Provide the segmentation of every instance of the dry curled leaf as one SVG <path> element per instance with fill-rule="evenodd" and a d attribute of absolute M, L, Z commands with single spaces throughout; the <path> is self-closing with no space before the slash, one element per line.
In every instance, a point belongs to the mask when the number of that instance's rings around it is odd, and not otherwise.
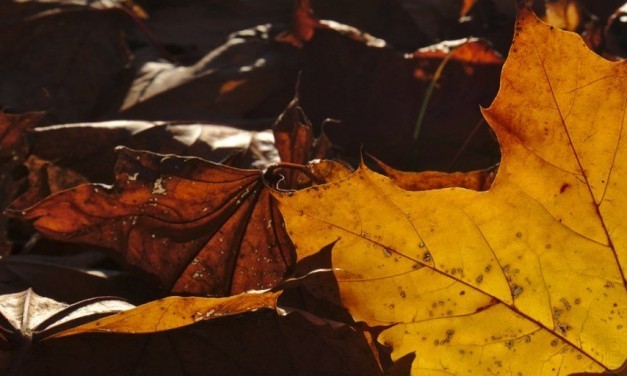
<path fill-rule="evenodd" d="M 404 189 L 410 191 L 416 191 L 456 187 L 470 189 L 478 191 L 488 190 L 493 182 L 498 166 L 489 169 L 464 172 L 449 173 L 437 171 L 409 172 L 400 171 L 393 168 L 373 157 L 371 157 L 377 165 L 395 184 Z"/>
<path fill-rule="evenodd" d="M 363 167 L 345 180 L 280 197 L 280 206 L 300 260 L 334 241 L 333 258 L 341 299 L 356 320 L 373 325 L 395 325 L 381 333 L 381 341 L 391 347 L 394 360 L 413 354 L 412 373 L 446 372 L 455 374 L 494 373 L 502 368 L 514 374 L 566 374 L 574 372 L 601 372 L 619 368 L 624 363 L 627 346 L 627 281 L 627 232 L 625 214 L 627 207 L 627 140 L 624 127 L 627 101 L 627 64 L 607 62 L 589 50 L 580 37 L 542 23 L 530 10 L 521 9 L 517 23 L 517 33 L 503 71 L 499 94 L 484 115 L 501 142 L 503 159 L 493 185 L 487 193 L 455 188 L 408 193 L 387 179 Z"/>
<path fill-rule="evenodd" d="M 12 294 L 0 295 L 0 340 L 17 344 L 23 341 L 29 342 L 42 340 L 46 338 L 68 326 L 76 325 L 84 320 L 94 320 L 104 315 L 110 315 L 134 307 L 130 304 L 117 298 L 107 297 L 89 299 L 70 305 L 37 295 L 32 289 Z"/>
<path fill-rule="evenodd" d="M 300 106 L 298 92 L 281 115 L 277 119 L 272 129 L 278 154 L 283 162 L 304 166 L 309 173 L 305 175 L 297 169 L 287 169 L 281 172 L 285 178 L 284 186 L 293 189 L 309 186 L 313 183 L 318 183 L 322 181 L 331 181 L 337 177 L 331 175 L 335 172 L 340 174 L 344 167 L 337 162 L 330 160 L 322 160 L 332 156 L 332 145 L 323 130 L 317 139 L 314 135 L 313 126 Z M 309 160 L 313 162 L 308 164 Z"/>

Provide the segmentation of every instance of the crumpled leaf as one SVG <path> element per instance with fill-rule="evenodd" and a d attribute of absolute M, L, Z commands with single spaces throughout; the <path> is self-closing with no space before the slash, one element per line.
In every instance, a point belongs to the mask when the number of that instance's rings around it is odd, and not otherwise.
<path fill-rule="evenodd" d="M 240 0 L 236 2 L 221 2 L 219 5 L 196 1 L 173 1 L 147 4 L 147 9 L 150 16 L 146 23 L 159 42 L 166 46 L 176 46 L 181 51 L 176 54 L 177 59 L 184 61 L 196 61 L 209 52 L 223 44 L 230 34 L 243 30 L 252 28 L 258 25 L 284 23 L 289 16 L 293 4 L 293 0 L 274 0 L 261 2 L 248 0 L 244 1 Z"/>
<path fill-rule="evenodd" d="M 23 163 L 28 169 L 28 184 L 19 185 L 25 192 L 12 202 L 12 208 L 20 210 L 30 207 L 51 194 L 89 182 L 111 184 L 113 180 L 113 169 L 116 158 L 115 145 L 123 145 L 131 148 L 169 154 L 196 156 L 217 162 L 229 160 L 229 165 L 233 167 L 262 169 L 280 161 L 271 130 L 255 132 L 242 130 L 232 127 L 200 122 L 179 122 L 109 121 L 103 122 L 68 124 L 36 128 L 27 134 L 30 157 Z M 9 238 L 16 248 L 27 241 L 32 228 L 21 225 L 21 237 L 14 233 Z M 27 247 L 40 247 L 42 242 L 31 237 Z M 16 195 L 6 195 L 8 200 Z M 47 247 L 46 253 L 53 247 Z M 61 245 L 53 248 L 59 249 Z"/>
<path fill-rule="evenodd" d="M 61 327 L 88 319 L 95 319 L 102 315 L 108 315 L 129 309 L 132 305 L 122 300 L 110 297 L 94 298 L 70 305 L 37 295 L 31 288 L 25 291 L 0 296 L 0 339 L 7 341 L 19 342 L 25 339 L 29 341 L 36 341 L 46 338 Z"/>
<path fill-rule="evenodd" d="M 230 122 L 234 119 L 250 120 L 242 127 L 248 129 L 264 129 L 270 126 L 274 117 L 281 112 L 290 99 L 299 68 L 296 49 L 283 43 L 276 42 L 271 37 L 282 29 L 279 25 L 264 24 L 233 33 L 224 44 L 209 52 L 201 59 L 188 66 L 179 66 L 169 62 L 148 61 L 138 66 L 129 90 L 125 93 L 123 101 L 110 111 L 107 118 L 155 120 L 167 119 L 172 120 L 202 119 L 214 121 Z M 256 122 L 249 119 L 259 118 Z"/>
<path fill-rule="evenodd" d="M 492 187 L 486 193 L 454 188 L 416 192 L 404 191 L 387 179 L 363 167 L 345 180 L 278 197 L 289 233 L 296 246 L 299 259 L 315 253 L 324 246 L 334 242 L 333 261 L 342 300 L 355 319 L 372 325 L 395 325 L 381 334 L 380 341 L 392 347 L 394 360 L 413 353 L 412 373 L 480 373 L 567 374 L 573 372 L 599 372 L 618 368 L 624 363 L 627 344 L 627 284 L 625 280 L 627 241 L 624 216 L 627 206 L 626 184 L 627 146 L 623 128 L 627 101 L 627 64 L 607 62 L 587 49 L 579 37 L 544 24 L 528 10 L 521 9 L 517 23 L 517 33 L 503 72 L 500 91 L 485 115 L 501 142 L 503 159 Z"/>
<path fill-rule="evenodd" d="M 322 161 L 318 159 L 332 158 L 332 144 L 323 130 L 319 137 L 315 137 L 312 125 L 300 106 L 298 92 L 281 115 L 277 119 L 272 129 L 278 153 L 282 161 L 294 164 L 303 165 L 313 176 L 314 183 L 321 181 L 329 181 L 336 178 L 331 174 L 336 173 L 340 174 L 347 169 L 337 162 L 329 160 Z M 312 181 L 304 176 L 301 171 L 290 169 L 283 172 L 286 187 L 293 189 L 312 185 Z M 308 162 L 314 160 L 319 160 L 310 164 Z M 321 167 L 324 163 L 325 167 Z"/>
<path fill-rule="evenodd" d="M 79 186 L 71 190 L 62 191 L 27 209 L 10 211 L 15 215 L 33 221 L 36 229 L 51 239 L 91 244 L 113 249 L 129 264 L 139 268 L 154 278 L 162 288 L 177 293 L 218 296 L 232 295 L 249 290 L 269 288 L 277 284 L 293 262 L 292 247 L 283 227 L 283 220 L 259 170 L 243 170 L 220 165 L 197 158 L 164 155 L 119 148 L 115 184 L 111 188 L 95 184 Z"/>

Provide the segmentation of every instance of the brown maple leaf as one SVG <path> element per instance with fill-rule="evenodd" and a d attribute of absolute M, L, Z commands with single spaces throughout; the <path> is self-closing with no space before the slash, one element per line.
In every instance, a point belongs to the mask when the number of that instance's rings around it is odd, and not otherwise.
<path fill-rule="evenodd" d="M 143 270 L 157 279 L 162 287 L 175 293 L 226 296 L 252 289 L 264 289 L 276 285 L 293 262 L 292 247 L 283 226 L 283 220 L 265 184 L 261 170 L 244 170 L 220 165 L 197 158 L 158 154 L 119 148 L 114 187 L 91 184 L 60 192 L 25 210 L 9 212 L 19 217 L 33 221 L 35 228 L 48 237 L 58 240 L 91 244 L 115 249 L 126 262 Z"/>

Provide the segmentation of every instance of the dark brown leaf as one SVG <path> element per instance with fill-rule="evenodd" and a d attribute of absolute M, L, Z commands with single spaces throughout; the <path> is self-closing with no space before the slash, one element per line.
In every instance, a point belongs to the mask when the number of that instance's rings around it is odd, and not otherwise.
<path fill-rule="evenodd" d="M 123 21 L 129 18 L 119 9 L 101 10 L 81 8 L 68 11 L 58 11 L 42 12 L 9 25 L 0 28 L 0 75 L 3 83 L 0 89 L 0 102 L 4 107 L 14 111 L 47 110 L 47 122 L 61 123 L 85 120 L 95 109 L 100 95 L 104 94 L 106 88 L 126 66 L 130 58 L 123 37 Z"/>
<path fill-rule="evenodd" d="M 16 115 L 6 113 L 0 108 L 0 255 L 4 255 L 10 252 L 10 246 L 8 242 L 6 233 L 7 219 L 3 213 L 4 210 L 15 197 L 20 189 L 17 182 L 20 178 L 15 176 L 18 167 L 23 161 L 28 151 L 24 136 L 26 131 L 34 127 L 41 121 L 43 114 L 35 112 Z"/>
<path fill-rule="evenodd" d="M 147 61 L 143 63 L 138 61 L 132 84 L 127 92 L 120 94 L 125 97 L 122 102 L 115 105 L 105 117 L 110 118 L 161 120 L 178 120 L 199 119 L 231 123 L 236 120 L 246 129 L 266 129 L 290 100 L 298 70 L 298 51 L 290 45 L 274 41 L 273 37 L 286 27 L 264 24 L 253 28 L 233 33 L 226 42 L 191 65 L 181 66 L 166 62 Z"/>
<path fill-rule="evenodd" d="M 88 182 L 109 184 L 113 182 L 112 170 L 116 159 L 115 147 L 121 145 L 136 149 L 186 156 L 191 155 L 214 161 L 222 161 L 236 151 L 243 151 L 241 157 L 235 167 L 249 167 L 264 168 L 279 161 L 270 131 L 252 132 L 214 124 L 128 121 L 105 122 L 62 125 L 38 128 L 29 134 L 29 142 L 31 146 L 31 157 L 24 163 L 29 171 L 29 190 L 12 203 L 13 208 L 22 209 L 29 207 L 53 193 Z"/>
<path fill-rule="evenodd" d="M 0 259 L 0 293 L 5 294 L 18 292 L 30 288 L 42 295 L 60 301 L 72 303 L 87 299 L 96 296 L 120 296 L 134 303 L 142 303 L 150 299 L 156 298 L 160 292 L 152 286 L 141 279 L 127 272 L 116 270 L 104 269 L 98 265 L 92 266 L 94 262 L 104 263 L 107 259 L 101 254 L 84 251 L 76 255 L 68 256 L 12 255 Z"/>
<path fill-rule="evenodd" d="M 472 131 L 481 117 L 479 104 L 487 105 L 496 93 L 501 64 L 501 58 L 482 41 L 472 41 L 465 47 L 448 47 L 450 52 L 438 52 L 438 46 L 411 55 L 403 54 L 386 46 L 385 42 L 350 30 L 340 25 L 321 22 L 324 27 L 317 28 L 313 38 L 304 44 L 303 52 L 304 56 L 300 90 L 301 105 L 314 124 L 319 124 L 326 118 L 331 117 L 340 120 L 343 124 L 328 129 L 329 138 L 351 158 L 358 159 L 362 144 L 366 149 L 392 165 L 407 168 L 412 164 L 412 152 L 415 142 L 413 138 L 421 106 L 426 103 L 426 112 L 420 128 L 417 150 L 418 154 L 412 168 L 442 170 L 447 168 L 458 152 L 463 149 L 462 162 L 454 167 L 461 170 L 484 168 L 495 163 L 498 158 L 498 146 L 485 126 L 477 132 Z M 441 64 L 445 64 L 432 96 L 425 98 L 428 88 Z"/>
<path fill-rule="evenodd" d="M 146 24 L 154 34 L 157 40 L 166 47 L 175 47 L 176 58 L 183 63 L 195 62 L 211 51 L 223 44 L 230 34 L 259 25 L 274 23 L 285 23 L 288 18 L 292 8 L 293 0 L 268 0 L 261 2 L 254 0 L 222 1 L 217 2 L 195 1 L 176 1 L 149 2 L 145 4 L 150 17 L 146 20 Z"/>
<path fill-rule="evenodd" d="M 260 311 L 243 315 L 200 322 L 194 325 L 174 330 L 152 334 L 87 334 L 48 340 L 35 344 L 24 359 L 20 375 L 33 376 L 54 374 L 73 375 L 123 375 L 127 374 L 168 375 L 316 375 L 382 375 L 361 334 L 348 327 L 333 328 L 329 326 L 318 326 L 296 313 L 283 317 L 269 311 Z M 7 349 L 0 357 L 10 361 L 11 349 Z"/>

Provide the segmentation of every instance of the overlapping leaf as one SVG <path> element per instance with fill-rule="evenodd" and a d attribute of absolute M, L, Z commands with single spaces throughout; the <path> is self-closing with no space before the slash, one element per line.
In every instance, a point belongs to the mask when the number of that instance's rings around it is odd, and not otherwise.
<path fill-rule="evenodd" d="M 234 375 L 269 374 L 276 375 L 315 374 L 334 374 L 341 370 L 359 375 L 381 375 L 364 341 L 350 327 L 333 328 L 329 326 L 318 326 L 296 313 L 282 316 L 268 309 L 255 312 L 202 321 L 176 329 L 146 334 L 92 333 L 82 333 L 33 343 L 31 348 L 24 355 L 24 360 L 20 365 L 18 375 L 35 376 L 54 374 L 75 375 L 104 375 L 134 374 L 203 375 L 209 374 Z M 0 348 L 0 372 L 5 372 L 11 366 L 11 360 Z"/>
<path fill-rule="evenodd" d="M 78 186 L 70 190 L 59 192 L 38 203 L 28 193 L 15 201 L 11 212 L 16 216 L 33 221 L 36 229 L 48 237 L 57 240 L 90 244 L 115 250 L 122 259 L 152 276 L 163 288 L 176 293 L 228 296 L 249 290 L 269 288 L 276 285 L 293 264 L 293 248 L 284 228 L 282 219 L 261 170 L 244 170 L 199 159 L 137 151 L 120 147 L 116 170 L 116 179 L 113 188 L 95 184 Z M 297 170 L 308 175 L 304 182 L 288 170 L 288 188 L 296 184 L 316 184 L 347 175 L 348 168 L 330 161 L 304 165 L 311 157 L 328 155 L 327 144 L 314 141 L 311 128 L 295 100 L 281 117 L 275 130 L 278 138 L 277 147 L 284 161 L 297 163 Z M 199 136 L 192 129 L 180 129 L 182 134 L 196 136 L 184 142 L 193 143 Z M 138 128 L 137 132 L 152 125 L 136 121 L 131 130 Z M 111 128 L 126 135 L 128 129 L 110 124 Z M 286 153 L 286 149 L 298 150 L 297 154 Z M 302 115 L 297 119 L 289 115 L 297 113 Z M 303 143 L 301 137 L 312 142 Z"/>
<path fill-rule="evenodd" d="M 130 264 L 138 267 L 157 279 L 162 287 L 173 292 L 219 296 L 231 295 L 252 289 L 268 288 L 278 283 L 292 261 L 292 248 L 282 225 L 283 221 L 274 201 L 264 184 L 261 170 L 242 170 L 209 162 L 196 158 L 157 154 L 121 148 L 116 168 L 116 182 L 112 188 L 96 185 L 84 185 L 54 195 L 32 207 L 15 213 L 34 222 L 36 228 L 50 238 L 67 241 L 87 243 L 114 249 Z"/>
<path fill-rule="evenodd" d="M 4 341 L 18 343 L 23 340 L 34 341 L 49 337 L 56 329 L 57 333 L 60 327 L 79 323 L 83 320 L 94 320 L 105 315 L 109 315 L 132 308 L 132 305 L 120 299 L 107 297 L 90 299 L 70 305 L 47 298 L 38 295 L 30 289 L 24 291 L 0 296 L 0 339 Z"/>
<path fill-rule="evenodd" d="M 503 156 L 501 167 L 489 192 L 478 192 L 456 188 L 410 193 L 364 167 L 342 181 L 279 197 L 288 230 L 297 247 L 299 259 L 315 253 L 325 245 L 336 242 L 332 255 L 342 301 L 356 319 L 375 325 L 395 325 L 382 333 L 381 340 L 392 347 L 394 360 L 414 353 L 412 371 L 417 374 L 468 374 L 472 373 L 553 374 L 614 369 L 624 364 L 627 345 L 627 287 L 624 274 L 627 269 L 627 232 L 625 216 L 627 209 L 627 143 L 624 129 L 627 101 L 627 64 L 607 62 L 590 52 L 578 36 L 545 25 L 528 10 L 520 10 L 515 40 L 504 68 L 498 97 L 484 114 L 500 139 Z"/>
<path fill-rule="evenodd" d="M 203 375 L 209 371 L 225 374 L 269 373 L 283 375 L 308 373 L 313 369 L 325 373 L 344 368 L 362 375 L 380 375 L 379 367 L 372 357 L 366 343 L 359 333 L 344 325 L 331 325 L 321 320 L 310 320 L 308 315 L 285 311 L 278 307 L 278 299 L 282 292 L 256 291 L 220 298 L 186 297 L 173 296 L 147 303 L 136 307 L 120 299 L 109 297 L 92 298 L 70 305 L 38 295 L 29 289 L 18 293 L 0 295 L 0 372 L 24 375 L 43 375 L 52 373 L 105 375 L 137 372 Z"/>

